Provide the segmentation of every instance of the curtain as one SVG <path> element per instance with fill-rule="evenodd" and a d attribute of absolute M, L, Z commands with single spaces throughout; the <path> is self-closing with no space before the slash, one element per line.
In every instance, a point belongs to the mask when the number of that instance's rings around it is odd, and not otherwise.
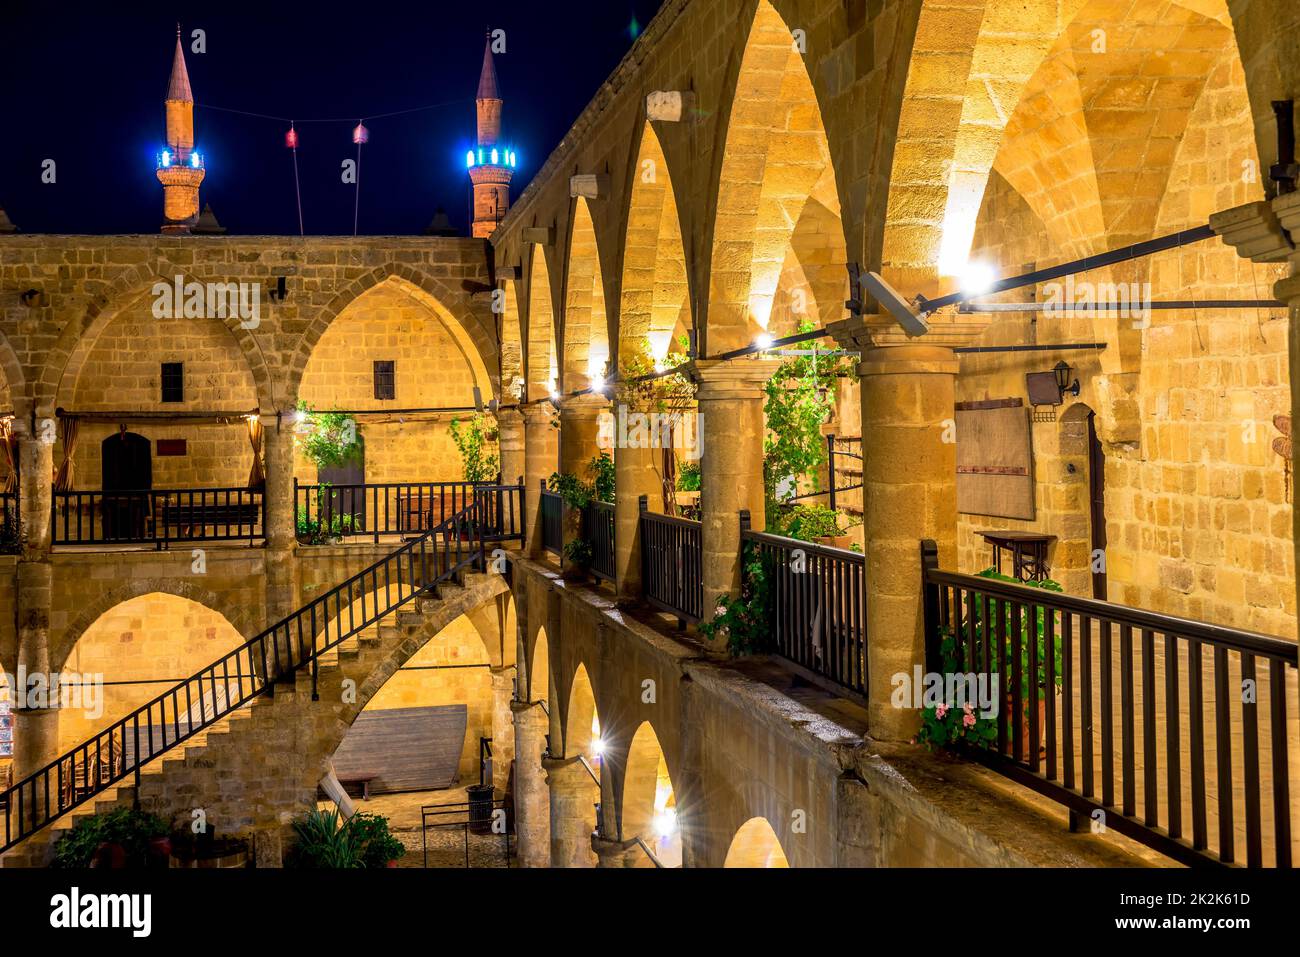
<path fill-rule="evenodd" d="M 0 443 L 3 447 L 4 455 L 8 470 L 2 490 L 5 493 L 12 493 L 17 490 L 18 478 L 18 438 L 12 427 L 12 421 L 6 421 L 0 434 Z"/>
<path fill-rule="evenodd" d="M 56 492 L 66 492 L 71 490 L 73 485 L 73 459 L 77 445 L 77 441 L 79 430 L 79 420 L 74 416 L 67 416 L 61 419 L 61 436 L 63 444 L 63 460 L 55 474 L 53 486 Z"/>
<path fill-rule="evenodd" d="M 254 415 L 247 418 L 249 439 L 253 454 L 253 458 L 248 483 L 249 488 L 262 488 L 265 483 L 265 475 L 262 458 L 262 452 L 264 428 L 259 416 Z"/>

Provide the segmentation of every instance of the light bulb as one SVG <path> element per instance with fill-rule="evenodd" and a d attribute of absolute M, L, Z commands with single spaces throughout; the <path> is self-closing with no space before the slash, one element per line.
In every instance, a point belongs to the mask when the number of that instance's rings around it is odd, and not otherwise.
<path fill-rule="evenodd" d="M 996 280 L 995 270 L 989 265 L 981 262 L 968 262 L 963 268 L 960 274 L 960 282 L 962 291 L 970 295 L 979 295 L 988 291 Z"/>
<path fill-rule="evenodd" d="M 772 336 L 768 333 L 764 332 L 759 334 L 754 341 L 754 345 L 760 350 L 767 350 L 772 348 L 774 340 Z"/>

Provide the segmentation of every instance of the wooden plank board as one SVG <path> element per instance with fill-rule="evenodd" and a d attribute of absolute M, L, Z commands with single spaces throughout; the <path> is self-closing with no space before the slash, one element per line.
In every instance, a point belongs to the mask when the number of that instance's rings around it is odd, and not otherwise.
<path fill-rule="evenodd" d="M 358 716 L 333 758 L 337 778 L 345 782 L 350 778 L 371 777 L 370 793 L 446 788 L 454 784 L 464 745 L 467 721 L 466 704 L 451 705 L 367 711 Z"/>

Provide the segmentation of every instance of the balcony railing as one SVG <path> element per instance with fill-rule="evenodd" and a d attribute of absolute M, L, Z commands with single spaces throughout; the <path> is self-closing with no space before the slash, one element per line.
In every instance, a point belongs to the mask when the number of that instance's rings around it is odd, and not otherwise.
<path fill-rule="evenodd" d="M 590 570 L 599 579 L 615 581 L 615 558 L 614 548 L 615 526 L 615 508 L 613 504 L 594 500 L 584 511 L 583 519 L 585 536 L 591 548 L 591 561 Z"/>
<path fill-rule="evenodd" d="M 539 505 L 541 516 L 542 543 L 544 550 L 561 557 L 563 550 L 563 502 L 560 494 L 547 490 L 544 478 L 541 482 L 541 489 Z"/>
<path fill-rule="evenodd" d="M 680 622 L 697 623 L 701 618 L 703 604 L 701 522 L 649 512 L 647 496 L 642 495 L 639 501 L 643 599 L 651 606 L 677 616 Z"/>
<path fill-rule="evenodd" d="M 749 530 L 749 512 L 741 511 L 742 543 L 756 550 L 762 570 L 771 643 L 775 653 L 818 682 L 860 699 L 867 694 L 865 606 L 865 560 L 860 553 Z"/>
<path fill-rule="evenodd" d="M 1292 810 L 1288 720 L 1297 704 L 1297 646 L 1295 642 L 1022 585 L 938 570 L 934 543 L 922 545 L 928 672 L 997 676 L 997 729 L 984 746 L 965 745 L 964 753 L 1068 807 L 1073 825 L 1081 814 L 1186 864 L 1237 863 L 1261 867 L 1266 859 L 1288 868 L 1292 859 Z M 1206 711 L 1211 712 L 1211 741 L 1207 749 Z"/>
<path fill-rule="evenodd" d="M 175 542 L 230 540 L 247 540 L 250 545 L 263 537 L 263 493 L 261 489 L 235 488 L 122 490 L 54 492 L 52 498 L 52 544 L 57 545 L 87 545 L 155 543 L 160 550 Z"/>
<path fill-rule="evenodd" d="M 415 537 L 442 524 L 448 517 L 464 509 L 474 499 L 475 489 L 483 485 L 464 481 L 336 484 L 301 484 L 295 478 L 294 489 L 295 511 L 299 540 L 312 544 L 357 537 L 370 537 L 377 543 L 383 534 Z"/>

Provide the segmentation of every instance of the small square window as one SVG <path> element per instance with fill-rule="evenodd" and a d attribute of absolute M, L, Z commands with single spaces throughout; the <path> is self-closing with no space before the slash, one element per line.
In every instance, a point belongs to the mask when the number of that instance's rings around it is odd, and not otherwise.
<path fill-rule="evenodd" d="M 374 386 L 374 399 L 389 400 L 395 399 L 395 362 L 391 360 L 375 360 L 373 364 Z"/>
<path fill-rule="evenodd" d="M 161 366 L 161 401 L 166 402 L 184 402 L 183 377 L 183 362 L 164 362 Z"/>

